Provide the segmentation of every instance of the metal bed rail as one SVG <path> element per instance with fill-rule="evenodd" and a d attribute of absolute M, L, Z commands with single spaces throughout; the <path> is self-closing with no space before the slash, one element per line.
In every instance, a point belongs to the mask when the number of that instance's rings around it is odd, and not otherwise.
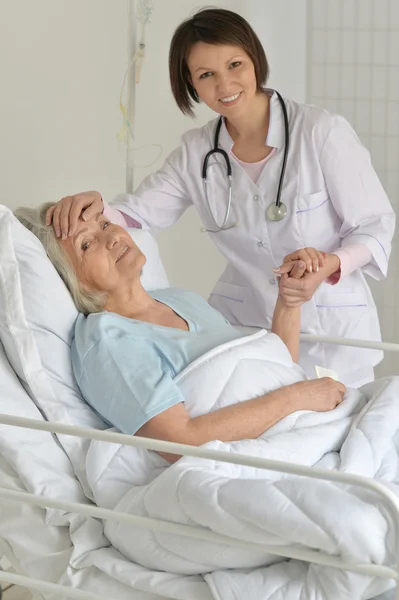
<path fill-rule="evenodd" d="M 386 352 L 399 353 L 399 343 L 370 341 L 361 339 L 337 337 L 313 334 L 301 333 L 300 338 L 301 341 L 317 342 L 322 343 L 355 347 L 381 350 Z"/>
<path fill-rule="evenodd" d="M 397 584 L 396 599 L 399 600 L 399 498 L 385 485 L 375 480 L 359 476 L 272 460 L 243 455 L 234 455 L 221 451 L 110 432 L 78 427 L 52 422 L 47 422 L 5 415 L 0 415 L 0 424 L 31 429 L 113 443 L 231 463 L 333 482 L 355 485 L 376 493 L 392 518 L 394 526 L 394 545 L 396 553 L 396 568 L 381 565 L 346 562 L 340 558 L 309 549 L 292 546 L 283 547 L 246 542 L 196 527 L 176 524 L 160 520 L 136 516 L 88 505 L 54 499 L 23 492 L 0 488 L 0 497 L 1 501 L 21 502 L 46 508 L 62 509 L 74 513 L 125 523 L 158 531 L 167 532 L 249 549 L 254 549 L 270 554 L 328 566 L 343 570 L 396 580 Z M 103 596 L 23 576 L 0 571 L 0 581 L 18 584 L 41 592 L 56 592 L 65 597 L 86 600 L 106 600 Z"/>
<path fill-rule="evenodd" d="M 45 431 L 57 434 L 63 434 L 95 440 L 127 445 L 232 463 L 329 481 L 333 481 L 355 485 L 373 491 L 379 496 L 392 518 L 394 525 L 394 545 L 396 552 L 396 569 L 380 565 L 348 563 L 339 558 L 305 548 L 285 547 L 283 552 L 281 547 L 246 542 L 194 527 L 181 525 L 154 519 L 144 518 L 99 508 L 93 505 L 86 505 L 56 500 L 23 492 L 17 492 L 0 487 L 0 500 L 12 502 L 24 502 L 44 508 L 57 508 L 79 514 L 128 523 L 133 525 L 226 544 L 239 547 L 261 550 L 268 554 L 301 560 L 339 569 L 397 580 L 396 600 L 399 600 L 399 500 L 389 488 L 374 480 L 358 476 L 297 465 L 289 463 L 239 455 L 232 457 L 229 453 L 156 440 L 129 436 L 115 433 L 65 425 L 60 423 L 46 422 L 0 414 L 0 424 Z M 64 597 L 82 600 L 109 600 L 103 596 L 16 574 L 0 571 L 0 581 L 26 587 L 32 590 L 60 593 Z M 301 334 L 301 340 L 339 345 L 378 349 L 388 352 L 399 353 L 399 344 L 308 334 Z M 6 546 L 0 537 L 0 548 Z"/>

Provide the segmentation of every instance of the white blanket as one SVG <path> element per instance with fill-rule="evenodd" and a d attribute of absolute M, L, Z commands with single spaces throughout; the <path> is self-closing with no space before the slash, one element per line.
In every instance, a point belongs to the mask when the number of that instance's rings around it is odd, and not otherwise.
<path fill-rule="evenodd" d="M 203 527 L 212 531 L 244 540 L 266 544 L 307 546 L 364 563 L 383 563 L 392 559 L 389 519 L 371 493 L 348 486 L 207 460 L 185 457 L 170 467 L 155 453 L 93 441 L 87 459 L 88 478 L 97 504 L 132 514 Z M 132 561 L 150 569 L 185 575 L 203 574 L 213 597 L 218 600 L 336 600 L 373 598 L 389 587 L 387 581 L 295 561 L 287 561 L 260 551 L 245 550 L 109 522 L 105 526 L 105 534 L 116 548 Z M 396 490 L 399 463 L 395 440 L 399 427 L 399 378 L 389 378 L 363 387 L 362 391 L 350 390 L 339 408 L 327 413 L 297 412 L 282 420 L 258 439 L 231 443 L 213 442 L 206 447 L 354 473 L 388 482 Z M 293 364 L 285 347 L 278 338 L 265 332 L 258 333 L 216 348 L 193 363 L 177 378 L 189 411 L 193 416 L 253 397 L 305 378 L 300 368 Z"/>

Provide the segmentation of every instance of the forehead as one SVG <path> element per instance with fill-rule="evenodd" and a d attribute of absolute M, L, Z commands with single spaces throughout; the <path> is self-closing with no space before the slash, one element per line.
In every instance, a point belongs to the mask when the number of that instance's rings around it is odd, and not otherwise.
<path fill-rule="evenodd" d="M 203 42 L 197 42 L 191 49 L 188 58 L 187 63 L 190 69 L 202 67 L 208 67 L 214 63 L 225 62 L 237 55 L 244 56 L 248 56 L 244 49 L 240 46 L 236 45 L 220 44 L 211 44 Z"/>
<path fill-rule="evenodd" d="M 84 221 L 81 214 L 80 216 L 77 223 L 76 231 L 75 236 L 85 229 L 92 230 L 90 229 L 95 229 L 97 228 L 99 223 L 105 219 L 104 214 L 100 213 L 93 218 L 87 221 Z"/>
<path fill-rule="evenodd" d="M 102 213 L 90 220 L 84 221 L 80 215 L 76 226 L 76 230 L 74 235 L 64 240 L 60 239 L 58 240 L 61 245 L 70 257 L 73 257 L 77 252 L 75 247 L 75 243 L 79 235 L 85 230 L 89 233 L 98 229 L 100 222 L 105 219 Z"/>

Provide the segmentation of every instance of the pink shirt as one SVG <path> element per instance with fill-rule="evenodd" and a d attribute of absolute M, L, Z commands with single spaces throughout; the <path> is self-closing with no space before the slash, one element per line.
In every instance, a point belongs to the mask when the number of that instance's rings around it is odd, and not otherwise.
<path fill-rule="evenodd" d="M 132 228 L 141 228 L 141 224 L 137 221 L 124 213 L 116 209 L 109 205 L 103 200 L 104 209 L 103 212 L 104 216 L 114 224 L 119 225 L 125 229 Z"/>
<path fill-rule="evenodd" d="M 327 283 L 334 285 L 342 278 L 350 274 L 354 271 L 364 266 L 370 262 L 372 258 L 372 253 L 364 244 L 352 244 L 338 249 L 332 253 L 338 256 L 340 260 L 340 268 L 328 278 L 326 280 Z"/>
<path fill-rule="evenodd" d="M 269 155 L 260 161 L 252 163 L 245 162 L 239 159 L 235 156 L 233 152 L 231 153 L 235 160 L 240 164 L 251 179 L 256 184 L 261 174 L 266 163 L 276 152 L 276 148 L 273 148 Z"/>

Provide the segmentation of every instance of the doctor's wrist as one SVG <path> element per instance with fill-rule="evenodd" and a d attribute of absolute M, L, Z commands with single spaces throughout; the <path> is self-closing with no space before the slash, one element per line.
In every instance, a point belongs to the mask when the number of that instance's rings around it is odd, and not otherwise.
<path fill-rule="evenodd" d="M 325 268 L 326 278 L 330 277 L 338 271 L 339 271 L 341 266 L 341 262 L 339 256 L 335 254 L 326 254 L 324 258 L 325 258 Z"/>

